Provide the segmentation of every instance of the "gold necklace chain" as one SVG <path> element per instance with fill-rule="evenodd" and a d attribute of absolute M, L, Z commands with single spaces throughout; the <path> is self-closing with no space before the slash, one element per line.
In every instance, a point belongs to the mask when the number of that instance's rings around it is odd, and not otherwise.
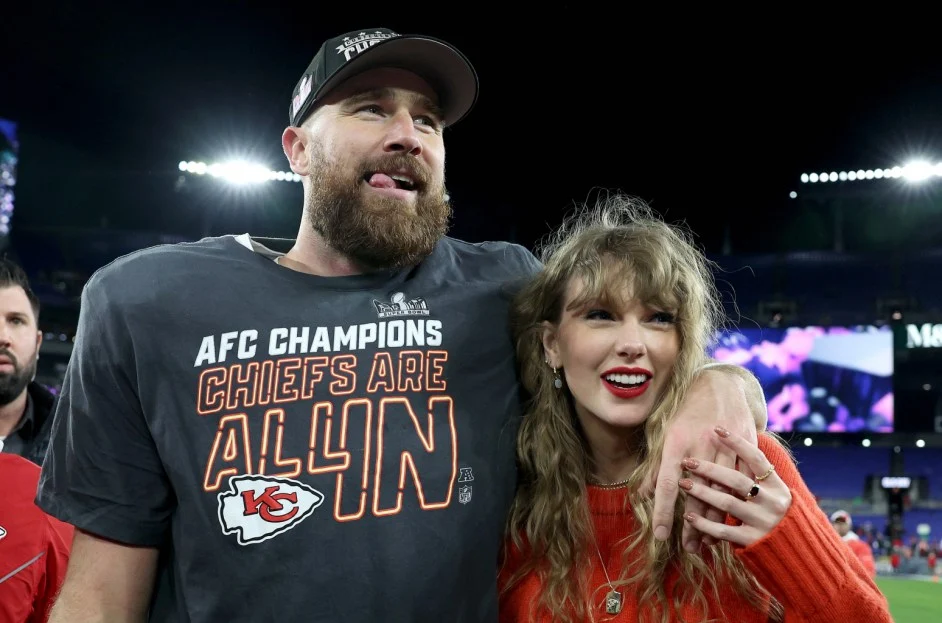
<path fill-rule="evenodd" d="M 595 543 L 596 550 L 610 591 L 606 595 L 605 605 L 607 614 L 618 614 L 622 608 L 622 594 L 618 591 L 614 587 L 607 572 L 607 569 L 598 546 L 597 540 Z"/>
<path fill-rule="evenodd" d="M 629 484 L 630 478 L 625 480 L 613 483 L 606 484 L 599 481 L 590 475 L 587 479 L 590 484 L 599 488 L 606 489 L 616 489 L 625 487 Z"/>

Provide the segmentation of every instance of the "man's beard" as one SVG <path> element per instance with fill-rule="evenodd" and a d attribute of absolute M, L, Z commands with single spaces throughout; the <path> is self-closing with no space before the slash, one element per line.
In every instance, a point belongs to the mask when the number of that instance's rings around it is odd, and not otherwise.
<path fill-rule="evenodd" d="M 451 210 L 443 183 L 431 185 L 429 174 L 414 158 L 401 153 L 383 156 L 364 163 L 351 174 L 343 171 L 340 165 L 327 159 L 321 149 L 314 148 L 307 200 L 309 222 L 331 248 L 347 256 L 368 271 L 415 265 L 430 254 L 438 241 L 447 233 Z M 365 196 L 363 187 L 367 175 L 377 171 L 404 171 L 414 180 L 416 196 L 414 213 L 407 208 L 404 201 L 389 197 Z"/>
<path fill-rule="evenodd" d="M 0 349 L 0 354 L 9 358 L 13 365 L 14 369 L 11 373 L 0 373 L 0 406 L 4 406 L 10 403 L 18 397 L 35 376 L 36 372 L 37 362 L 35 357 L 22 369 L 17 360 L 10 351 L 4 349 Z"/>

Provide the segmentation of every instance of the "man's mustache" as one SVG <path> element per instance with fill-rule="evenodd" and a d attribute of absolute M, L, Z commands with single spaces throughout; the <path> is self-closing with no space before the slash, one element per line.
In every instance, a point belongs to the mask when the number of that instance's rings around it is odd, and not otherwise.
<path fill-rule="evenodd" d="M 365 163 L 361 169 L 363 177 L 376 172 L 388 173 L 393 172 L 407 175 L 414 181 L 416 190 L 421 191 L 427 187 L 431 178 L 430 172 L 413 157 L 402 154 L 394 154 L 389 156 L 375 158 Z"/>
<path fill-rule="evenodd" d="M 9 350 L 4 348 L 0 348 L 0 357 L 4 357 L 8 358 L 16 370 L 19 370 L 19 366 L 18 361 L 15 355 Z"/>

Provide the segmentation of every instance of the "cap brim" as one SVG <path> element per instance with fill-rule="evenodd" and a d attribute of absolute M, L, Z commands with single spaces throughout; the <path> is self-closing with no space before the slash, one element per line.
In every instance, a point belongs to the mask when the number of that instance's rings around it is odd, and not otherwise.
<path fill-rule="evenodd" d="M 438 95 L 440 105 L 444 113 L 446 125 L 453 125 L 467 115 L 475 104 L 478 93 L 478 77 L 469 60 L 459 51 L 446 42 L 422 35 L 404 35 L 383 41 L 362 52 L 330 77 L 314 94 L 310 108 L 314 108 L 325 95 L 349 78 L 366 70 L 381 67 L 397 67 L 414 73 L 424 79 Z"/>

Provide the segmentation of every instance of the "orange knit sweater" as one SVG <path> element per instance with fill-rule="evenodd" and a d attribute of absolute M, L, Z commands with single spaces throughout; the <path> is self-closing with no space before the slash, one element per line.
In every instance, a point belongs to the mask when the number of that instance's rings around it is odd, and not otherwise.
<path fill-rule="evenodd" d="M 791 507 L 779 525 L 763 538 L 748 547 L 736 547 L 735 553 L 754 576 L 784 607 L 786 623 L 816 623 L 852 621 L 856 623 L 893 623 L 885 598 L 856 558 L 841 540 L 803 481 L 791 459 L 776 441 L 760 434 L 759 446 L 776 467 L 776 472 L 791 489 L 793 498 Z M 614 579 L 619 576 L 622 551 L 614 546 L 632 533 L 635 521 L 630 509 L 625 508 L 626 489 L 605 489 L 589 486 L 588 497 L 598 545 L 610 576 Z M 729 587 L 721 585 L 719 602 L 707 595 L 709 611 L 705 620 L 766 623 L 769 614 L 753 607 Z M 530 621 L 531 607 L 540 588 L 536 573 L 530 573 L 500 598 L 500 623 L 522 623 Z M 619 615 L 606 615 L 603 601 L 608 589 L 595 592 L 595 621 L 639 621 L 639 603 L 630 586 L 622 586 L 623 606 Z M 507 559 L 500 572 L 500 586 L 502 591 L 507 580 L 521 563 L 520 553 L 508 544 Z M 598 556 L 593 556 L 590 572 L 590 590 L 607 584 Z M 689 608 L 678 621 L 697 621 L 705 617 Z M 533 620 L 539 623 L 550 622 L 551 618 L 543 612 Z M 678 578 L 675 572 L 668 579 L 668 592 Z"/>

